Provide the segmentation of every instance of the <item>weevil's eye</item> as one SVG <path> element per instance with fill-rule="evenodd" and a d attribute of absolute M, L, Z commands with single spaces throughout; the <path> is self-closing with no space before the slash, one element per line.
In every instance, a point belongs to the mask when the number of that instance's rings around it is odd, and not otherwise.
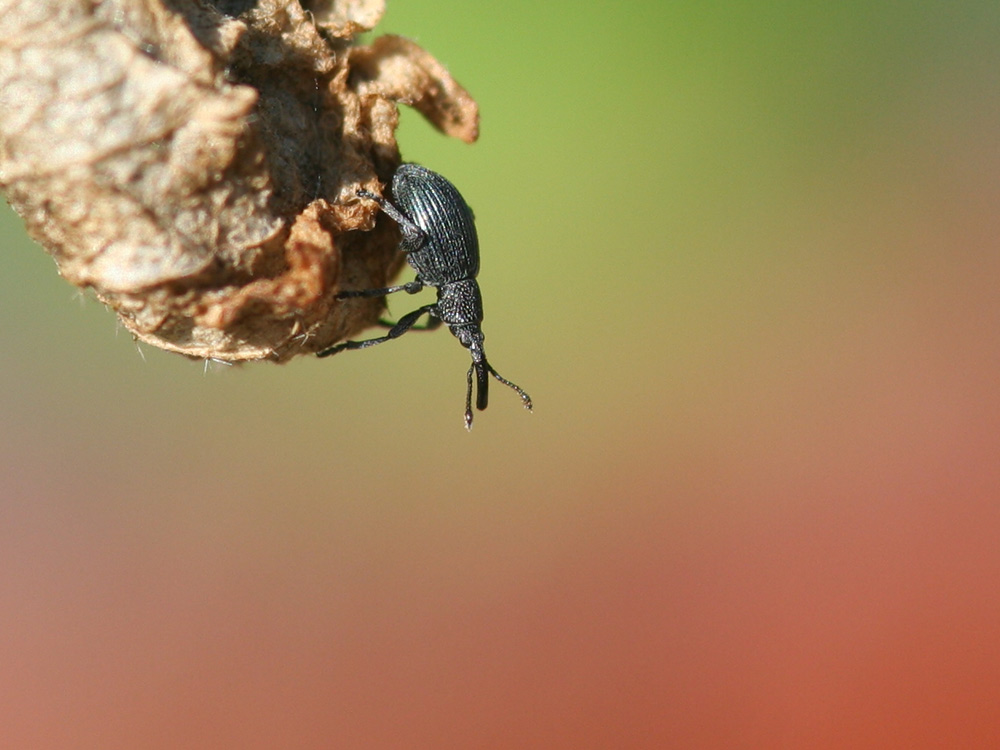
<path fill-rule="evenodd" d="M 484 337 L 483 332 L 474 326 L 456 326 L 451 329 L 453 333 L 465 348 L 481 347 Z"/>

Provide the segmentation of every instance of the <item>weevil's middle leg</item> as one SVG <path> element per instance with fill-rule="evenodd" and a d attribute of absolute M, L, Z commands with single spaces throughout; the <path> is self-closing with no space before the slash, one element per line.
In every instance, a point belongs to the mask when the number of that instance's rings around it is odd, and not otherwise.
<path fill-rule="evenodd" d="M 341 291 L 336 294 L 336 299 L 361 298 L 367 298 L 384 296 L 400 291 L 404 291 L 410 294 L 415 294 L 421 291 L 425 286 L 423 282 L 419 280 L 415 280 L 403 284 L 379 289 L 357 290 L 349 290 Z"/>

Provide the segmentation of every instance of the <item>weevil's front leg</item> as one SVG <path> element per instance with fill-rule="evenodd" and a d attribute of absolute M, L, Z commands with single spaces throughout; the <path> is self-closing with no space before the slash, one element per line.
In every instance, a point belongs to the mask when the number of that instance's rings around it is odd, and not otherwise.
<path fill-rule="evenodd" d="M 426 233 L 416 224 L 391 203 L 382 197 L 362 189 L 357 191 L 357 196 L 375 201 L 383 211 L 399 225 L 402 233 L 402 241 L 399 249 L 405 253 L 413 252 L 421 248 L 426 240 Z"/>
<path fill-rule="evenodd" d="M 418 319 L 423 315 L 429 313 L 437 308 L 435 304 L 431 304 L 419 308 L 409 313 L 399 320 L 385 336 L 361 341 L 348 341 L 340 343 L 316 353 L 317 357 L 327 357 L 347 349 L 361 349 L 376 345 L 392 339 L 397 338 L 412 328 Z"/>

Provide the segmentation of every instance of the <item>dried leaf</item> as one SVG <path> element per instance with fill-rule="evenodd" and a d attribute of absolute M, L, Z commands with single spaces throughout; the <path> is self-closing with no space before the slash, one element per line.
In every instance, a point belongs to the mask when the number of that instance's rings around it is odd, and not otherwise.
<path fill-rule="evenodd" d="M 398 118 L 396 102 L 412 103 L 442 129 L 467 140 L 474 136 L 475 104 L 435 60 L 410 42 L 376 41 L 370 50 L 351 47 L 351 35 L 376 23 L 385 6 L 380 0 L 313 0 L 306 9 L 296 0 L 223 0 L 213 3 L 189 0 L 0 0 L 0 187 L 70 283 L 94 289 L 139 340 L 188 355 L 235 361 L 268 358 L 280 361 L 323 348 L 371 324 L 379 314 L 380 300 L 339 304 L 334 297 L 341 281 L 352 288 L 384 286 L 401 265 L 392 224 L 384 221 L 373 232 L 374 206 L 354 198 L 359 186 L 376 190 L 400 161 L 394 133 Z"/>
<path fill-rule="evenodd" d="M 304 4 L 313 14 L 318 24 L 335 37 L 349 38 L 360 32 L 371 30 L 377 25 L 385 11 L 385 0 L 313 0 Z"/>
<path fill-rule="evenodd" d="M 386 35 L 379 38 L 369 47 L 352 50 L 353 77 L 359 92 L 406 104 L 415 108 L 444 133 L 470 143 L 478 138 L 478 107 L 470 95 L 451 77 L 446 68 L 412 41 L 395 35 Z"/>

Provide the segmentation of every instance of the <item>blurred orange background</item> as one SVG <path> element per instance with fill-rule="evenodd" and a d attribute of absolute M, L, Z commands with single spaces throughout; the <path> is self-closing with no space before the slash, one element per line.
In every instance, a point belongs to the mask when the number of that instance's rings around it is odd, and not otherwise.
<path fill-rule="evenodd" d="M 399 133 L 405 156 L 449 176 L 476 209 L 483 252 L 482 280 L 490 361 L 535 398 L 533 416 L 500 387 L 470 435 L 461 427 L 467 355 L 448 333 L 413 334 L 372 350 L 276 366 L 210 367 L 133 344 L 96 301 L 80 301 L 7 208 L 0 227 L 6 248 L 0 282 L 0 746 L 14 748 L 1000 748 L 1000 140 L 1000 4 L 983 2 L 892 4 L 607 3 L 493 4 L 393 0 L 379 32 L 405 33 L 441 59 L 482 105 L 482 141 L 472 148 L 447 140 L 409 113 Z M 397 317 L 420 300 L 391 300 Z"/>

